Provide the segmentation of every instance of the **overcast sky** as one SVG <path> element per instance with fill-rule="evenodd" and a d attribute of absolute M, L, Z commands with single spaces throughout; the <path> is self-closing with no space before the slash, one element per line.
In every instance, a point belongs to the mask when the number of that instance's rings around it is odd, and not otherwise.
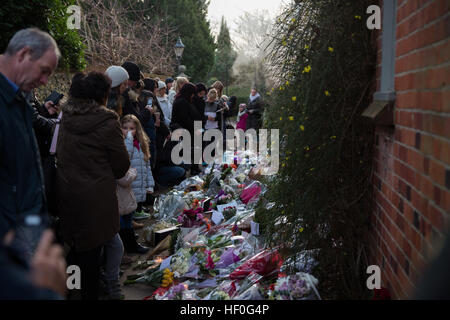
<path fill-rule="evenodd" d="M 211 23 L 212 30 L 215 35 L 219 32 L 221 17 L 224 16 L 231 31 L 235 28 L 234 20 L 240 16 L 241 16 L 244 11 L 253 12 L 258 9 L 260 10 L 264 9 L 268 10 L 272 17 L 276 16 L 279 9 L 286 0 L 211 0 L 210 3 L 208 16 Z"/>

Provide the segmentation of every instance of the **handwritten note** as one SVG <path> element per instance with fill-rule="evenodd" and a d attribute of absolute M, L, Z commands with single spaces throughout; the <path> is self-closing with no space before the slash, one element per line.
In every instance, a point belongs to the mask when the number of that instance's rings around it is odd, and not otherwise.
<path fill-rule="evenodd" d="M 213 211 L 212 216 L 211 218 L 213 222 L 217 225 L 219 225 L 222 221 L 224 218 L 223 214 L 221 212 L 217 211 Z"/>

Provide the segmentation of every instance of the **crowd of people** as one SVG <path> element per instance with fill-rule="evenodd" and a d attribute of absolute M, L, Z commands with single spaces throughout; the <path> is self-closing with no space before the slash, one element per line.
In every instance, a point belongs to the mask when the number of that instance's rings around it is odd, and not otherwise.
<path fill-rule="evenodd" d="M 139 243 L 135 230 L 144 226 L 138 221 L 148 218 L 156 189 L 174 186 L 184 180 L 187 174 L 196 175 L 201 169 L 198 161 L 176 165 L 171 160 L 172 149 L 178 142 L 171 139 L 173 131 L 181 128 L 188 131 L 192 138 L 206 130 L 217 129 L 224 131 L 231 124 L 225 120 L 233 115 L 237 99 L 223 95 L 224 84 L 218 81 L 208 88 L 202 83 L 193 84 L 186 78 L 151 79 L 144 76 L 138 65 L 130 61 L 97 72 L 77 73 L 72 80 L 67 101 L 61 104 L 50 98 L 42 104 L 34 97 L 33 90 L 39 86 L 45 85 L 57 66 L 60 54 L 57 44 L 47 33 L 31 28 L 16 32 L 0 60 L 0 240 L 0 294 L 0 298 L 39 299 L 66 299 L 66 265 L 77 265 L 81 271 L 81 299 L 98 300 L 100 285 L 109 299 L 123 299 L 119 280 L 120 266 L 130 262 L 128 254 L 145 253 L 150 249 Z M 236 129 L 257 129 L 261 126 L 262 108 L 261 95 L 253 88 L 248 103 L 239 105 Z M 194 121 L 202 122 L 201 132 L 195 130 Z M 47 230 L 51 225 L 53 232 Z"/>

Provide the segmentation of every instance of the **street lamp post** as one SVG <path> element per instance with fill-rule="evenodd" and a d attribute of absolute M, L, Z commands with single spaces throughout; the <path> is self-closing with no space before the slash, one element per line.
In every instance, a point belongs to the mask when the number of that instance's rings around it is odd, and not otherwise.
<path fill-rule="evenodd" d="M 177 40 L 177 41 L 174 47 L 175 53 L 177 59 L 178 67 L 179 72 L 180 72 L 181 62 L 182 57 L 185 47 L 185 46 L 182 42 L 181 38 L 179 36 Z"/>

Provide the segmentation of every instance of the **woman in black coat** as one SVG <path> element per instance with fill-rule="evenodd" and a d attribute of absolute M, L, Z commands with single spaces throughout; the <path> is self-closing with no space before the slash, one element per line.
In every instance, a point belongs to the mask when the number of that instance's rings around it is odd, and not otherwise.
<path fill-rule="evenodd" d="M 179 93 L 175 98 L 172 111 L 172 120 L 171 125 L 172 131 L 181 128 L 186 130 L 190 133 L 191 139 L 191 165 L 189 165 L 191 171 L 191 175 L 195 175 L 199 173 L 198 166 L 195 165 L 194 156 L 194 134 L 202 134 L 199 132 L 194 132 L 194 121 L 202 121 L 202 116 L 198 112 L 196 108 L 193 104 L 193 99 L 196 92 L 196 86 L 191 83 L 186 83 L 182 88 Z M 201 144 L 199 147 L 202 148 Z"/>

